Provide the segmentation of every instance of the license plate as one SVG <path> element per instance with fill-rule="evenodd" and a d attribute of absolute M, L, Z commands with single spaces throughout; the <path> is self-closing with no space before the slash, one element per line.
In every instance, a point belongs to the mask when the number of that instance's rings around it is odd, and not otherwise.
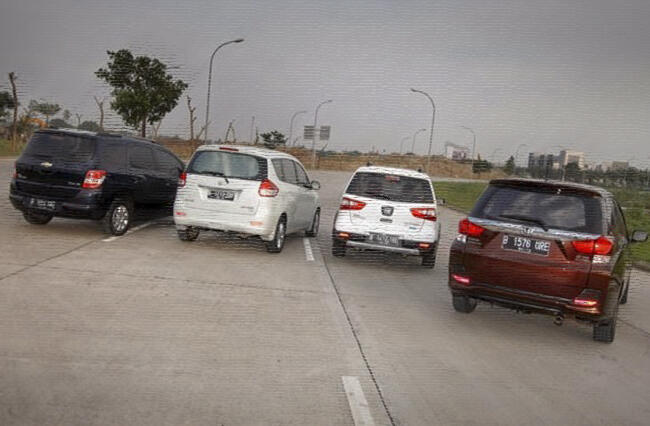
<path fill-rule="evenodd" d="M 539 255 L 548 256 L 550 251 L 550 241 L 533 239 L 525 237 L 508 235 L 503 235 L 502 247 L 507 250 L 512 250 L 526 253 L 530 253 Z"/>
<path fill-rule="evenodd" d="M 50 211 L 54 211 L 56 208 L 56 203 L 55 201 L 39 199 L 34 198 L 30 198 L 28 202 L 28 207 L 32 209 L 36 209 Z"/>
<path fill-rule="evenodd" d="M 386 246 L 392 246 L 396 247 L 399 246 L 399 236 L 395 235 L 391 235 L 378 233 L 370 233 L 368 238 L 368 242 Z"/>
<path fill-rule="evenodd" d="M 229 201 L 233 201 L 235 197 L 235 192 L 227 190 L 210 190 L 207 197 L 210 199 L 221 200 Z"/>

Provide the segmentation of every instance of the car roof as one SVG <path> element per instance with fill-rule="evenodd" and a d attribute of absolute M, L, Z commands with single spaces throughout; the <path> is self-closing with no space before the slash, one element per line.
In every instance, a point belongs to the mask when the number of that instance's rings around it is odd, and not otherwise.
<path fill-rule="evenodd" d="M 118 133 L 102 132 L 97 132 L 74 129 L 59 129 L 50 128 L 46 129 L 39 129 L 34 133 L 57 134 L 65 134 L 73 136 L 98 137 L 102 137 L 119 139 L 123 139 L 127 141 L 146 143 L 151 144 L 155 146 L 164 148 L 164 146 L 152 140 L 136 136 L 124 135 Z"/>
<path fill-rule="evenodd" d="M 371 173 L 376 173 L 396 175 L 424 179 L 429 179 L 429 176 L 423 173 L 414 170 L 398 168 L 377 166 L 364 166 L 358 168 L 354 174 L 362 172 Z"/>
<path fill-rule="evenodd" d="M 516 178 L 501 178 L 491 180 L 489 184 L 502 185 L 510 185 L 548 188 L 569 189 L 581 191 L 600 196 L 604 198 L 613 198 L 613 195 L 608 191 L 600 187 L 585 184 L 563 181 L 538 179 Z"/>
<path fill-rule="evenodd" d="M 202 145 L 198 147 L 196 151 L 217 151 L 236 152 L 258 156 L 271 159 L 276 158 L 285 158 L 298 161 L 297 158 L 285 152 L 268 149 L 255 146 L 236 145 L 216 144 L 211 144 L 209 145 Z"/>

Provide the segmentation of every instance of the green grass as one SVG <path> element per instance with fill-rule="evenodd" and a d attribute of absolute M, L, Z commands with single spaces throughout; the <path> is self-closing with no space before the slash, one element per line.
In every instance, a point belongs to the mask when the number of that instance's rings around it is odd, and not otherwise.
<path fill-rule="evenodd" d="M 0 139 L 0 156 L 17 156 L 20 152 L 20 150 L 16 152 L 11 150 L 11 145 L 9 140 L 4 139 Z"/>
<path fill-rule="evenodd" d="M 650 231 L 650 192 L 630 189 L 608 188 L 614 195 L 624 209 L 628 228 L 631 232 L 634 230 L 641 230 Z M 451 207 L 462 211 L 466 213 L 470 211 L 476 201 L 487 185 L 486 183 L 480 182 L 454 182 L 439 181 L 433 182 L 436 193 L 436 197 L 445 199 L 447 205 Z M 633 256 L 635 260 L 650 263 L 650 242 L 632 245 Z"/>

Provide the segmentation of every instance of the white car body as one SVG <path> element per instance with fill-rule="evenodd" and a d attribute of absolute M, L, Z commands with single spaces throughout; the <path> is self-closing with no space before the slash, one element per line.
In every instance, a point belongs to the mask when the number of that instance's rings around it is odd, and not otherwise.
<path fill-rule="evenodd" d="M 283 215 L 286 219 L 286 234 L 310 229 L 316 210 L 320 211 L 320 203 L 317 188 L 310 188 L 305 185 L 286 182 L 277 174 L 275 164 L 288 164 L 292 162 L 305 169 L 296 158 L 286 153 L 254 147 L 217 145 L 206 145 L 199 147 L 188 164 L 184 185 L 179 186 L 174 205 L 174 220 L 177 230 L 181 231 L 190 228 L 232 232 L 249 236 L 258 236 L 265 241 L 273 240 L 278 221 Z M 192 160 L 205 151 L 210 151 L 250 156 L 266 161 L 266 177 L 277 189 L 277 196 L 262 196 L 260 192 L 261 180 L 247 179 L 240 179 L 230 176 L 224 177 L 192 173 Z M 224 191 L 234 193 L 234 200 L 217 199 Z M 307 182 L 311 182 L 305 172 Z"/>
<path fill-rule="evenodd" d="M 427 183 L 419 182 L 422 188 L 429 187 L 431 191 L 429 202 L 408 202 L 396 201 L 357 194 L 343 193 L 341 200 L 342 205 L 358 202 L 365 204 L 361 209 L 345 209 L 341 207 L 336 216 L 332 235 L 335 240 L 345 241 L 345 247 L 349 247 L 394 252 L 411 255 L 421 255 L 423 250 L 429 249 L 436 250 L 440 234 L 440 224 L 437 217 L 437 205 L 434 188 L 429 177 L 425 174 L 406 169 L 383 167 L 370 166 L 357 169 L 345 188 L 347 192 L 350 188 L 350 184 L 358 173 L 371 173 L 389 176 L 398 181 L 400 177 L 420 179 Z M 370 234 L 381 234 L 398 237 L 399 241 L 398 245 L 388 245 L 369 240 Z M 414 216 L 411 209 L 422 209 L 429 214 L 433 211 L 434 217 L 429 216 L 425 219 Z"/>

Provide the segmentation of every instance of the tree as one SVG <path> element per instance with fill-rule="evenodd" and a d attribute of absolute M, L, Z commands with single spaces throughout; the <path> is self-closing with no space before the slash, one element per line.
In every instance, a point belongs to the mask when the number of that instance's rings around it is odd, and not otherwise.
<path fill-rule="evenodd" d="M 49 126 L 52 128 L 73 128 L 73 126 L 69 124 L 66 120 L 59 118 L 54 118 L 50 121 Z"/>
<path fill-rule="evenodd" d="M 94 121 L 86 120 L 81 123 L 78 127 L 78 129 L 87 131 L 96 132 L 100 132 L 102 129 L 100 125 L 96 122 Z"/>
<path fill-rule="evenodd" d="M 14 152 L 17 147 L 17 137 L 18 115 L 18 110 L 19 102 L 17 96 L 16 79 L 18 78 L 14 72 L 10 72 L 8 75 L 12 89 L 13 109 L 13 115 L 11 131 L 11 147 Z"/>
<path fill-rule="evenodd" d="M 174 80 L 172 75 L 166 73 L 167 65 L 154 58 L 143 56 L 135 57 L 128 49 L 122 49 L 118 51 L 108 51 L 109 61 L 106 68 L 101 68 L 96 71 L 96 76 L 106 81 L 113 89 L 111 93 L 113 97 L 111 106 L 122 118 L 126 124 L 140 129 L 141 136 L 145 138 L 147 123 L 152 124 L 158 122 L 177 105 L 178 100 L 183 91 L 187 88 L 187 84 L 181 80 Z"/>
<path fill-rule="evenodd" d="M 11 94 L 6 91 L 2 91 L 4 92 L 0 92 L 0 119 L 4 119 L 9 113 L 9 109 L 13 108 L 13 98 Z"/>
<path fill-rule="evenodd" d="M 481 159 L 480 155 L 478 155 L 478 159 L 473 163 L 473 173 L 477 173 L 479 174 L 483 172 L 487 172 L 491 170 L 492 168 L 492 164 L 486 160 Z"/>
<path fill-rule="evenodd" d="M 101 98 L 101 102 L 98 97 L 95 96 L 93 97 L 100 111 L 100 117 L 99 126 L 102 130 L 103 129 L 104 117 L 104 106 L 105 98 Z"/>
<path fill-rule="evenodd" d="M 581 173 L 581 170 L 577 162 L 571 162 L 566 165 L 564 171 L 565 179 L 571 181 L 578 181 Z"/>
<path fill-rule="evenodd" d="M 49 126 L 49 121 L 51 117 L 57 114 L 62 110 L 59 104 L 53 103 L 49 103 L 45 101 L 41 100 L 42 101 L 31 100 L 28 106 L 29 111 L 38 113 L 44 116 L 46 124 Z"/>
<path fill-rule="evenodd" d="M 270 131 L 272 132 L 263 133 L 260 135 L 264 142 L 265 147 L 272 149 L 274 149 L 281 145 L 286 145 L 287 140 L 285 136 L 280 132 L 276 130 Z"/>
<path fill-rule="evenodd" d="M 70 110 L 66 109 L 63 111 L 63 119 L 66 123 L 67 122 L 70 120 L 71 116 Z"/>
<path fill-rule="evenodd" d="M 504 172 L 508 175 L 512 175 L 515 171 L 515 161 L 514 156 L 510 156 L 508 160 L 507 160 L 503 169 Z"/>

